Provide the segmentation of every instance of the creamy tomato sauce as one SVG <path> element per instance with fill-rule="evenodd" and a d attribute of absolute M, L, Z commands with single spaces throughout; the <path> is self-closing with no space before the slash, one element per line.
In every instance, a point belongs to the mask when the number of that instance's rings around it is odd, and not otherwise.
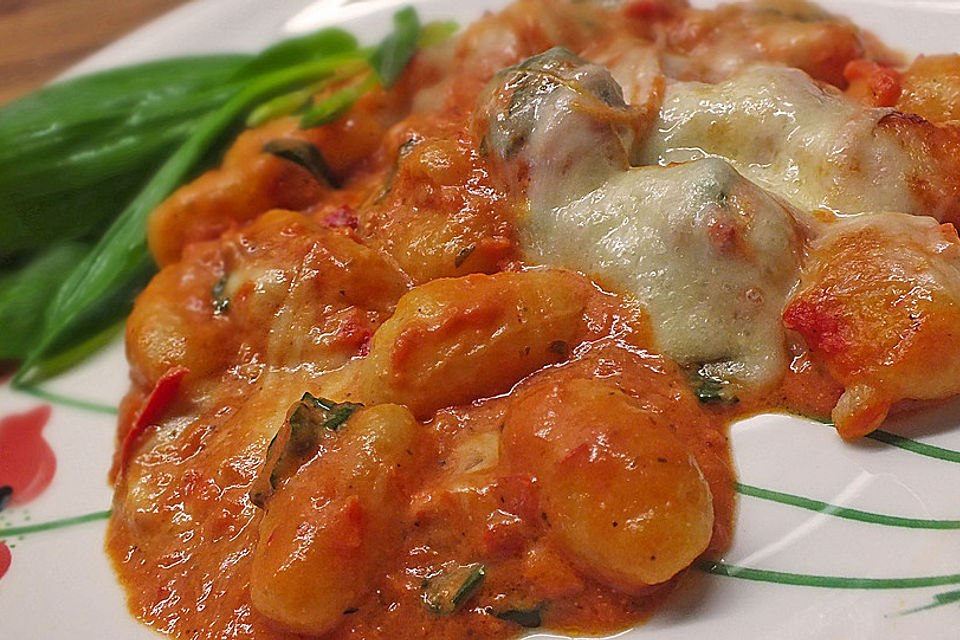
<path fill-rule="evenodd" d="M 576 379 L 596 379 L 639 400 L 645 413 L 673 427 L 678 438 L 693 454 L 711 490 L 714 518 L 708 553 L 719 553 L 729 544 L 734 518 L 733 473 L 725 434 L 727 417 L 698 403 L 679 368 L 650 350 L 649 328 L 643 314 L 616 297 L 591 287 L 583 327 L 572 342 L 570 358 L 530 376 L 510 392 L 478 403 L 443 409 L 421 424 L 417 453 L 410 455 L 403 491 L 409 501 L 400 517 L 388 525 L 385 544 L 394 550 L 367 597 L 343 612 L 343 624 L 329 637 L 418 637 L 511 636 L 523 629 L 515 623 L 495 618 L 490 611 L 536 610 L 547 627 L 582 632 L 614 631 L 644 619 L 671 589 L 675 581 L 626 594 L 584 574 L 551 540 L 551 510 L 540 497 L 543 481 L 525 460 L 504 459 L 500 444 L 505 422 L 529 389 Z M 192 402 L 175 399 L 167 413 L 178 416 L 164 427 L 173 432 L 118 477 L 118 495 L 124 495 L 123 512 L 112 520 L 108 545 L 118 562 L 118 569 L 131 588 L 131 603 L 137 615 L 164 631 L 189 636 L 281 638 L 289 636 L 250 605 L 249 580 L 260 512 L 248 502 L 249 486 L 262 463 L 272 424 L 251 431 L 240 427 L 264 411 L 250 404 L 273 404 L 277 398 L 319 389 L 332 390 L 342 383 L 290 370 L 277 370 L 247 380 L 223 378 L 203 415 L 183 415 Z M 437 616 L 423 606 L 422 581 L 442 561 L 478 562 L 486 566 L 486 579 L 468 605 L 452 616 Z M 144 492 L 129 485 L 135 473 Z"/>
<path fill-rule="evenodd" d="M 455 43 L 421 49 L 393 90 L 374 89 L 333 125 L 300 131 L 295 118 L 281 118 L 241 134 L 218 167 L 177 191 L 150 217 L 150 247 L 162 269 L 139 298 L 126 330 L 132 386 L 121 408 L 114 470 L 115 500 L 106 544 L 137 619 L 177 638 L 507 638 L 535 627 L 574 633 L 603 634 L 638 624 L 663 605 L 698 560 L 721 556 L 733 537 L 736 493 L 726 427 L 735 419 L 771 409 L 835 419 L 844 437 L 874 429 L 893 403 L 960 393 L 949 373 L 932 374 L 921 366 L 948 336 L 960 298 L 960 244 L 950 222 L 956 217 L 957 179 L 949 153 L 926 153 L 936 139 L 949 149 L 960 140 L 951 124 L 892 111 L 893 105 L 955 103 L 957 91 L 936 92 L 929 74 L 957 66 L 953 59 L 891 72 L 896 58 L 848 22 L 802 2 L 761 2 L 706 11 L 668 0 L 604 3 L 521 1 L 469 27 Z M 838 171 L 846 186 L 832 203 L 864 202 L 859 186 L 890 182 L 882 168 L 896 166 L 904 181 L 891 184 L 907 213 L 808 211 L 792 174 L 755 178 L 747 169 L 777 156 L 787 167 L 804 162 L 819 138 L 853 159 L 837 168 L 818 155 L 803 171 Z M 793 90 L 805 140 L 791 140 L 749 104 L 760 77 L 772 110 Z M 298 165 L 263 149 L 276 142 L 318 150 L 336 179 L 323 182 Z M 737 108 L 707 125 L 682 97 L 722 90 Z M 705 148 L 704 127 L 715 144 L 711 159 L 674 166 L 679 136 Z M 892 336 L 906 327 L 917 335 L 909 343 L 871 344 L 871 332 Z M 885 304 L 895 294 L 908 303 L 862 317 L 857 309 Z M 926 283 L 907 292 L 888 284 L 893 273 Z M 896 229 L 916 230 L 916 241 L 896 240 Z M 860 137 L 838 141 L 832 133 L 855 129 Z M 811 104 L 831 106 L 828 123 Z"/>

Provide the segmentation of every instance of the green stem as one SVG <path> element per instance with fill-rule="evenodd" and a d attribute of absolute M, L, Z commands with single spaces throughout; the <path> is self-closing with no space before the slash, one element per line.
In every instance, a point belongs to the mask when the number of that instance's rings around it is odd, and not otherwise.
<path fill-rule="evenodd" d="M 254 80 L 217 110 L 202 119 L 194 132 L 163 165 L 137 197 L 108 230 L 94 249 L 69 275 L 58 291 L 48 311 L 44 336 L 17 375 L 20 382 L 30 379 L 32 368 L 72 331 L 82 324 L 112 292 L 133 281 L 146 276 L 153 268 L 146 244 L 146 219 L 150 212 L 157 206 L 182 182 L 209 151 L 211 146 L 240 115 L 252 105 L 293 85 L 328 75 L 349 62 L 355 61 L 363 52 L 355 52 L 349 55 L 334 56 L 274 72 Z"/>

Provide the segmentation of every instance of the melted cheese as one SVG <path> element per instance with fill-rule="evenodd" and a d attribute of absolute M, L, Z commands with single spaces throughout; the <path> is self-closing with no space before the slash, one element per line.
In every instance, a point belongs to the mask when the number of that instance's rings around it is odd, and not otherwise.
<path fill-rule="evenodd" d="M 800 241 L 789 211 L 771 196 L 744 178 L 723 160 L 708 159 L 667 168 L 650 167 L 615 173 L 603 185 L 561 206 L 545 206 L 534 200 L 521 228 L 521 240 L 530 261 L 585 271 L 616 290 L 635 296 L 651 316 L 659 348 L 682 366 L 706 367 L 707 374 L 755 386 L 774 382 L 784 370 L 786 359 L 780 316 L 784 301 L 799 277 Z"/>
<path fill-rule="evenodd" d="M 744 175 L 805 211 L 825 207 L 839 212 L 852 213 L 875 210 L 896 210 L 911 213 L 921 213 L 906 179 L 910 172 L 910 159 L 894 138 L 875 125 L 891 110 L 864 108 L 833 89 L 822 87 L 800 70 L 760 65 L 747 70 L 725 82 L 713 85 L 690 82 L 676 82 L 668 88 L 658 120 L 640 147 L 641 163 L 666 165 L 711 156 L 725 158 Z"/>
<path fill-rule="evenodd" d="M 606 68 L 586 61 L 561 48 L 554 48 L 503 71 L 494 79 L 479 104 L 475 117 L 481 120 L 480 128 L 485 130 L 485 145 L 496 154 L 514 165 L 518 162 L 529 167 L 528 195 L 534 201 L 558 204 L 600 185 L 611 172 L 625 170 L 629 165 L 628 153 L 633 144 L 633 131 L 627 124 L 634 114 L 624 101 L 621 89 Z"/>

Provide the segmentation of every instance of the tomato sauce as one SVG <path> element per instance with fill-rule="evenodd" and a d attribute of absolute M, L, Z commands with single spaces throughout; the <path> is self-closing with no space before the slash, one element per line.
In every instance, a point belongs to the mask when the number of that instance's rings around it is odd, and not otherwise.
<path fill-rule="evenodd" d="M 675 425 L 678 438 L 691 450 L 711 489 L 715 518 L 708 555 L 719 555 L 731 541 L 735 505 L 734 478 L 726 437 L 727 418 L 696 402 L 678 367 L 649 350 L 649 328 L 642 314 L 618 298 L 594 288 L 581 340 L 567 361 L 535 373 L 506 394 L 472 404 L 444 409 L 421 424 L 423 445 L 414 464 L 418 471 L 404 483 L 409 505 L 389 533 L 397 550 L 365 600 L 343 613 L 343 623 L 326 638 L 510 637 L 524 630 L 518 623 L 495 617 L 509 611 L 535 611 L 546 628 L 583 633 L 612 632 L 645 620 L 683 577 L 627 595 L 585 574 L 550 540 L 551 518 L 539 499 L 541 481 L 526 469 L 501 458 L 497 441 L 484 442 L 485 433 L 497 437 L 514 400 L 532 385 L 581 378 L 598 378 L 640 400 L 645 409 Z M 157 446 L 138 466 L 149 469 L 155 492 L 143 506 L 124 502 L 110 524 L 108 547 L 130 595 L 133 612 L 158 630 L 184 637 L 223 638 L 239 635 L 266 639 L 294 637 L 257 612 L 250 602 L 249 575 L 261 512 L 250 505 L 247 493 L 262 461 L 265 439 L 237 448 L 236 403 L 251 395 L 266 394 L 274 382 L 246 381 L 221 391 L 216 412 L 208 412 L 164 445 Z M 466 605 L 454 615 L 440 616 L 424 608 L 421 584 L 439 561 L 484 562 L 487 578 Z M 118 496 L 124 496 L 125 478 L 118 478 Z M 298 376 L 279 374 L 295 386 Z M 304 390 L 316 387 L 316 382 L 303 380 Z"/>

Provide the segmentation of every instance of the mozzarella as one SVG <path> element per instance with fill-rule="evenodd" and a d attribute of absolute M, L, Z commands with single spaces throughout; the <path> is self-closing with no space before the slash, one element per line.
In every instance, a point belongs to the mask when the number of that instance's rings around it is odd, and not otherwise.
<path fill-rule="evenodd" d="M 755 66 L 722 83 L 711 85 L 692 82 L 677 82 L 668 87 L 658 120 L 638 152 L 641 163 L 665 165 L 711 156 L 725 158 L 745 176 L 807 211 L 823 207 L 839 212 L 854 213 L 875 210 L 893 210 L 921 214 L 920 206 L 909 188 L 910 158 L 892 135 L 876 125 L 891 109 L 868 109 L 848 99 L 833 88 L 821 86 L 800 70 L 768 66 Z"/>
<path fill-rule="evenodd" d="M 524 193 L 529 208 L 519 221 L 521 247 L 528 262 L 582 271 L 612 289 L 637 300 L 650 316 L 658 348 L 681 366 L 695 368 L 702 374 L 755 387 L 776 382 L 787 364 L 780 316 L 787 295 L 798 280 L 801 237 L 786 206 L 743 177 L 725 161 L 711 158 L 672 167 L 629 168 L 627 160 L 632 138 L 624 123 L 637 114 L 624 105 L 619 88 L 608 71 L 561 50 L 550 50 L 500 74 L 490 85 L 476 113 L 488 149 L 505 163 L 508 174 L 526 177 Z"/>
<path fill-rule="evenodd" d="M 563 48 L 553 48 L 503 71 L 494 79 L 480 100 L 474 117 L 479 119 L 486 147 L 511 165 L 522 164 L 529 168 L 528 197 L 538 201 L 563 202 L 601 184 L 611 172 L 626 169 L 629 165 L 628 151 L 633 145 L 633 130 L 629 125 L 635 114 L 624 102 L 620 86 L 615 82 L 606 68 L 585 61 Z M 518 173 L 513 182 L 522 182 Z"/>
<path fill-rule="evenodd" d="M 706 367 L 706 374 L 758 387 L 776 381 L 785 369 L 786 357 L 780 315 L 786 297 L 798 280 L 801 240 L 788 210 L 774 198 L 744 178 L 723 160 L 707 159 L 667 168 L 650 167 L 615 173 L 599 187 L 558 207 L 543 206 L 534 199 L 521 225 L 521 243 L 530 261 L 581 270 L 616 290 L 634 296 L 649 312 L 659 349 L 683 366 Z"/>

